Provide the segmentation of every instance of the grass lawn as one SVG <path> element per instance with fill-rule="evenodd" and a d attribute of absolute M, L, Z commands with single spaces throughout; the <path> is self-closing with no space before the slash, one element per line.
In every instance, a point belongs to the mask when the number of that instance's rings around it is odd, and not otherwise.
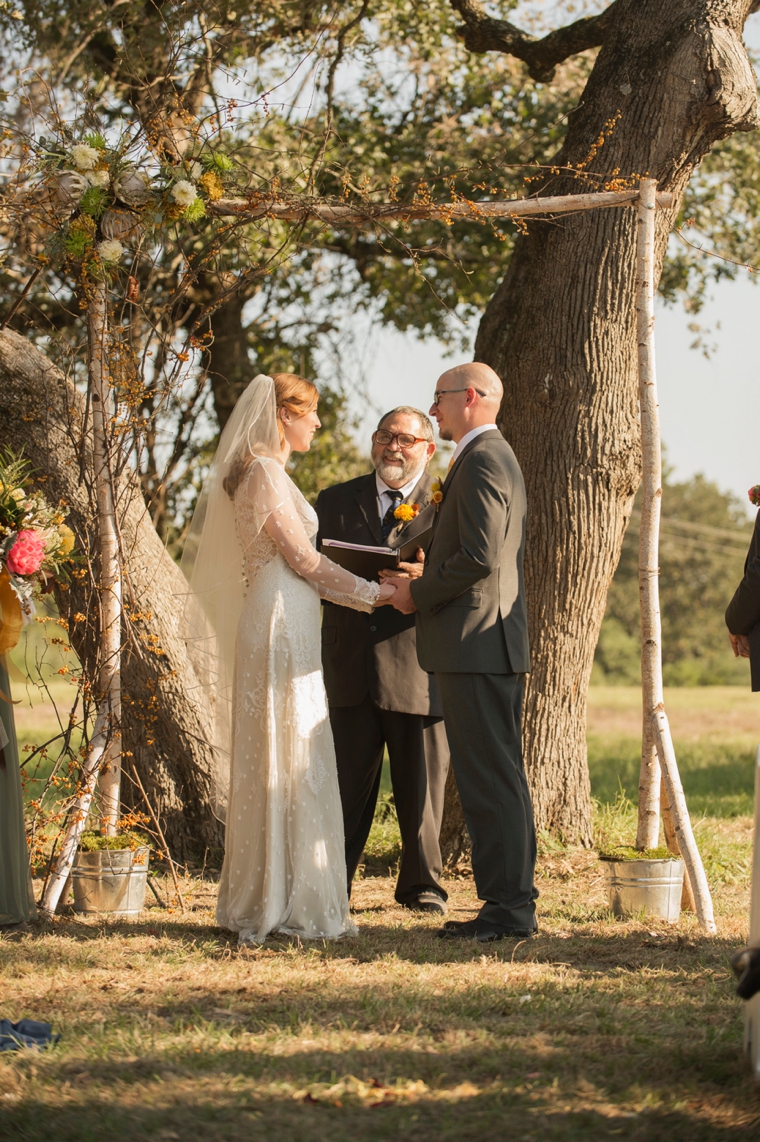
<path fill-rule="evenodd" d="M 152 906 L 133 924 L 67 918 L 0 940 L 3 1017 L 49 1019 L 64 1037 L 54 1051 L 0 1055 L 0 1137 L 26 1142 L 179 1139 L 329 1142 L 598 1139 L 691 1142 L 758 1137 L 760 1096 L 740 1054 L 742 1011 L 734 992 L 726 955 L 747 938 L 753 754 L 760 732 L 760 700 L 740 690 L 671 691 L 667 697 L 685 786 L 714 894 L 719 935 L 705 939 L 689 914 L 676 925 L 610 917 L 600 869 L 593 853 L 545 841 L 538 868 L 541 935 L 532 941 L 458 946 L 435 939 L 436 921 L 404 912 L 393 901 L 393 879 L 369 875 L 354 886 L 358 938 L 331 944 L 302 946 L 286 939 L 241 952 L 214 924 L 214 883 L 186 880 L 187 913 Z M 635 691 L 600 688 L 591 693 L 589 747 L 600 839 L 622 838 L 634 822 L 639 716 Z M 471 880 L 448 880 L 452 917 L 467 917 L 478 906 Z M 394 831 L 386 818 L 372 833 L 369 856 L 393 858 Z"/>

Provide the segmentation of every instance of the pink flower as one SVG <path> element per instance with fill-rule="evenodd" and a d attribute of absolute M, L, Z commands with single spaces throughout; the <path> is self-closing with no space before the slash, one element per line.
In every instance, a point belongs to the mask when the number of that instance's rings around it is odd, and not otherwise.
<path fill-rule="evenodd" d="M 7 570 L 13 574 L 24 575 L 31 575 L 38 571 L 45 555 L 45 543 L 39 532 L 31 529 L 19 531 L 15 542 L 7 556 Z"/>
<path fill-rule="evenodd" d="M 748 497 L 751 503 L 755 506 L 760 506 L 760 485 L 756 485 L 748 490 Z"/>

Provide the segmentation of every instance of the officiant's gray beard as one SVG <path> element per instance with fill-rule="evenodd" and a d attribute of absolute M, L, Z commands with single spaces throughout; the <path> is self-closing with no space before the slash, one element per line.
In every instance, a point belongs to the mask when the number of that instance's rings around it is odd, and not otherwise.
<path fill-rule="evenodd" d="M 402 453 L 391 453 L 395 462 L 388 462 L 384 453 L 376 465 L 376 471 L 382 480 L 405 484 L 417 474 L 421 474 L 424 467 L 424 461 L 405 459 Z"/>

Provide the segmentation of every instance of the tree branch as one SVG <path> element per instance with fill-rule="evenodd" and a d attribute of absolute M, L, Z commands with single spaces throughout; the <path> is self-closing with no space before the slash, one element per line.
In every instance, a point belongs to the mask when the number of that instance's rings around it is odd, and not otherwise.
<path fill-rule="evenodd" d="M 490 51 L 499 51 L 514 56 L 527 64 L 529 75 L 538 82 L 548 82 L 553 78 L 556 65 L 573 55 L 602 44 L 614 17 L 615 0 L 601 14 L 580 19 L 541 38 L 528 35 L 511 23 L 488 15 L 479 0 L 450 0 L 451 7 L 461 15 L 465 22 L 455 31 L 469 51 L 480 54 Z"/>

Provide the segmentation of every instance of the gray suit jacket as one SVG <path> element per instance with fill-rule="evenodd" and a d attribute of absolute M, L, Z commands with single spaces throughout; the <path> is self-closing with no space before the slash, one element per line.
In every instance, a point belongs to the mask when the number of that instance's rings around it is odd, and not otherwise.
<path fill-rule="evenodd" d="M 748 635 L 750 651 L 751 687 L 753 691 L 760 691 L 760 512 L 758 512 L 753 534 L 745 563 L 744 576 L 727 608 L 725 616 L 728 629 L 733 635 Z"/>
<path fill-rule="evenodd" d="M 477 673 L 524 673 L 531 669 L 523 572 L 526 506 L 526 496 L 522 473 L 512 449 L 496 429 L 482 433 L 466 447 L 449 472 L 443 486 L 443 500 L 438 511 L 422 577 L 410 585 L 417 612 L 417 648 L 420 665 L 426 671 Z"/>
<path fill-rule="evenodd" d="M 322 630 L 322 658 L 328 701 L 331 707 L 358 706 L 368 693 L 379 708 L 396 712 L 441 717 L 442 713 L 435 681 L 420 668 L 417 659 L 414 615 L 401 614 L 390 606 L 382 606 L 370 615 L 341 606 L 325 603 Z M 384 542 L 378 510 L 375 472 L 323 490 L 319 495 L 315 506 L 319 519 L 318 545 L 322 537 L 370 545 L 400 546 L 429 528 L 434 519 L 434 507 L 429 498 L 432 480 L 425 471 L 406 502 L 419 503 L 421 510 L 415 519 L 396 529 Z"/>

